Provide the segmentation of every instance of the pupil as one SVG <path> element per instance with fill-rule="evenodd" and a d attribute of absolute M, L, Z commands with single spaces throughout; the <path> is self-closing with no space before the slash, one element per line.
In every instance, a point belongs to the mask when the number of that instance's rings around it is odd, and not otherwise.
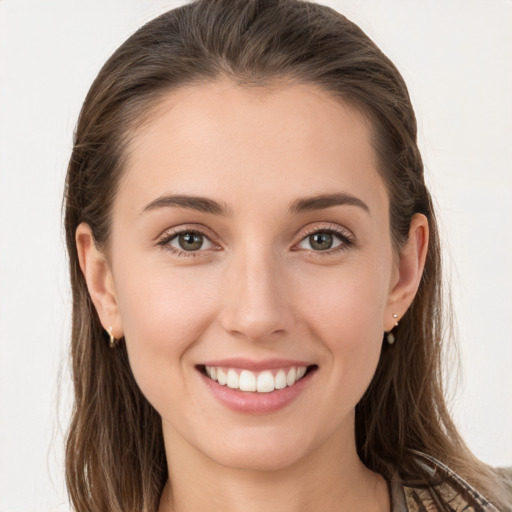
<path fill-rule="evenodd" d="M 183 249 L 188 250 L 194 251 L 200 249 L 202 245 L 202 236 L 196 233 L 184 233 L 179 236 L 179 244 Z"/>
<path fill-rule="evenodd" d="M 310 237 L 311 246 L 315 249 L 322 250 L 326 250 L 331 248 L 333 242 L 333 238 L 331 234 L 327 233 L 316 233 Z"/>

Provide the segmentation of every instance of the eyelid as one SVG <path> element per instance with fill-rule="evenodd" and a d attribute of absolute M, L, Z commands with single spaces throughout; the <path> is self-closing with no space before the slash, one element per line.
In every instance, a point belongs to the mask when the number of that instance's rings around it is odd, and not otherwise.
<path fill-rule="evenodd" d="M 203 226 L 191 225 L 181 225 L 181 226 L 169 229 L 164 232 L 158 237 L 157 244 L 175 255 L 189 257 L 199 257 L 212 250 L 217 251 L 221 249 L 220 245 L 213 241 L 213 236 L 209 234 L 210 230 Z M 324 223 L 306 227 L 300 234 L 300 239 L 294 245 L 292 250 L 305 250 L 318 256 L 332 254 L 342 250 L 346 250 L 356 243 L 356 238 L 349 230 L 339 225 L 330 223 Z M 297 249 L 297 245 L 304 241 L 308 236 L 321 232 L 326 232 L 331 233 L 339 238 L 342 243 L 333 248 L 322 251 L 316 251 L 312 249 Z M 173 240 L 182 233 L 197 233 L 206 238 L 213 246 L 213 248 L 204 249 L 200 249 L 196 251 L 187 251 L 178 249 L 168 243 Z"/>
<path fill-rule="evenodd" d="M 209 230 L 203 226 L 191 225 L 181 225 L 178 227 L 169 229 L 163 232 L 157 239 L 157 245 L 177 256 L 194 257 L 203 256 L 205 252 L 213 250 L 220 250 L 220 245 L 213 241 L 213 236 L 209 234 Z M 200 249 L 196 251 L 187 251 L 179 249 L 170 245 L 170 242 L 183 233 L 195 233 L 200 235 L 207 239 L 212 244 L 213 248 L 204 249 Z"/>
<path fill-rule="evenodd" d="M 326 223 L 325 224 L 317 225 L 308 227 L 300 233 L 300 240 L 293 246 L 295 247 L 313 234 L 323 232 L 331 233 L 340 238 L 342 243 L 334 248 L 321 251 L 317 251 L 305 249 L 294 249 L 297 250 L 307 250 L 316 255 L 326 255 L 335 253 L 341 250 L 345 250 L 356 244 L 356 238 L 351 231 L 336 224 Z"/>

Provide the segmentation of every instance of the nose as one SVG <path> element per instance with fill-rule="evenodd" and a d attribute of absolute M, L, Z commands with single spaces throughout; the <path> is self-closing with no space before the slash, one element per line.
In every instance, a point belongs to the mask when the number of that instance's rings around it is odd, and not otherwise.
<path fill-rule="evenodd" d="M 291 304 L 291 292 L 286 285 L 286 277 L 280 264 L 273 256 L 269 249 L 256 251 L 245 251 L 233 257 L 231 262 L 225 270 L 223 302 L 220 317 L 221 324 L 226 331 L 233 335 L 253 341 L 261 342 L 272 339 L 277 335 L 285 333 L 289 331 L 294 320 Z"/>

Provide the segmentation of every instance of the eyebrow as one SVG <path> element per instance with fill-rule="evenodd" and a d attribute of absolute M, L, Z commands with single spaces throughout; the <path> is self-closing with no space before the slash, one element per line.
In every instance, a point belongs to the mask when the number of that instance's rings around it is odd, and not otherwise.
<path fill-rule="evenodd" d="M 232 216 L 232 209 L 225 203 L 216 201 L 205 197 L 184 195 L 167 195 L 158 198 L 150 202 L 143 208 L 142 213 L 146 213 L 159 208 L 172 207 L 184 208 L 226 217 Z M 370 210 L 366 203 L 357 197 L 346 193 L 335 193 L 333 194 L 322 194 L 298 199 L 293 202 L 289 209 L 289 213 L 295 214 L 310 211 L 325 209 L 335 206 L 344 205 L 356 206 L 369 213 Z"/>
<path fill-rule="evenodd" d="M 335 193 L 333 194 L 323 194 L 310 197 L 302 198 L 295 200 L 290 207 L 290 213 L 298 213 L 329 208 L 334 206 L 343 205 L 357 206 L 370 214 L 370 210 L 367 204 L 357 197 L 346 193 Z"/>
<path fill-rule="evenodd" d="M 166 195 L 158 198 L 148 204 L 143 208 L 142 213 L 146 213 L 159 208 L 168 207 L 177 207 L 195 210 L 200 212 L 223 216 L 232 216 L 232 211 L 227 204 L 203 197 L 184 195 Z"/>

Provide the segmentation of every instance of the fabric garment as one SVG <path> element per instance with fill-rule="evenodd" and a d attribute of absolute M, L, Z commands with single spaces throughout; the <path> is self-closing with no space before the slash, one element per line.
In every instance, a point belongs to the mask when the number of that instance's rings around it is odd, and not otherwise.
<path fill-rule="evenodd" d="M 413 487 L 397 482 L 390 482 L 391 492 L 392 512 L 442 512 L 446 511 L 453 512 L 512 512 L 512 506 L 505 510 L 499 510 L 480 493 L 445 465 L 431 456 L 418 452 L 418 458 L 427 473 L 436 478 L 440 483 L 432 486 Z"/>

